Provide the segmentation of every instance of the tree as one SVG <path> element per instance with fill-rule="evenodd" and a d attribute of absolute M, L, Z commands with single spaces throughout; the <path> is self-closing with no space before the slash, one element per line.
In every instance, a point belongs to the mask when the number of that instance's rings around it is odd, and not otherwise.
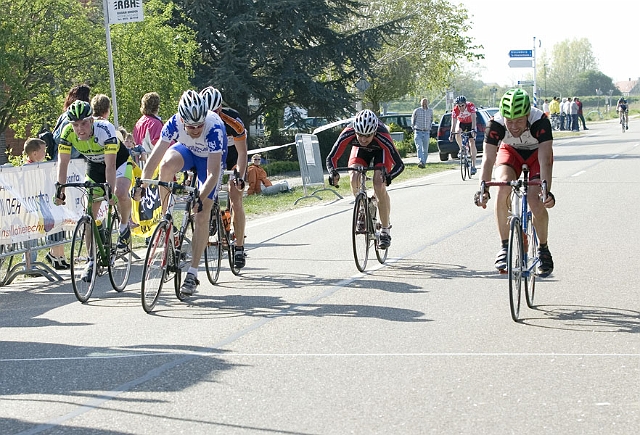
<path fill-rule="evenodd" d="M 161 97 L 161 117 L 168 118 L 176 112 L 179 99 L 184 91 L 192 87 L 191 81 L 194 75 L 193 65 L 196 61 L 198 51 L 193 32 L 184 26 L 173 26 L 168 25 L 176 11 L 174 3 L 166 3 L 161 0 L 145 0 L 144 5 L 144 21 L 111 26 L 116 93 L 118 108 L 118 123 L 131 131 L 140 114 L 140 99 L 147 92 L 156 91 Z M 102 80 L 100 92 L 110 95 L 109 88 L 101 88 L 110 84 Z"/>
<path fill-rule="evenodd" d="M 409 93 L 423 96 L 426 91 L 440 90 L 449 86 L 456 75 L 455 71 L 465 62 L 482 58 L 482 55 L 474 52 L 482 47 L 471 44 L 473 40 L 463 35 L 471 26 L 466 8 L 443 0 L 373 0 L 361 9 L 362 14 L 372 17 L 370 26 L 394 20 L 402 23 L 402 30 L 390 36 L 378 54 L 378 58 L 373 67 L 373 74 L 368 78 L 372 85 L 365 93 L 365 98 L 376 111 L 381 102 L 399 98 Z"/>
<path fill-rule="evenodd" d="M 365 21 L 357 9 L 361 5 L 355 0 L 310 1 L 306 0 L 240 0 L 234 1 L 212 0 L 180 0 L 181 13 L 173 23 L 186 25 L 194 31 L 202 50 L 202 64 L 197 66 L 195 83 L 200 87 L 212 85 L 220 89 L 226 102 L 238 110 L 245 122 L 256 119 L 259 115 L 281 110 L 285 106 L 303 106 L 319 116 L 332 117 L 349 110 L 354 100 L 350 90 L 362 71 L 369 71 L 384 38 L 397 30 L 398 22 L 391 22 L 342 33 L 337 28 L 348 20 Z M 247 102 L 251 96 L 259 102 L 259 106 L 250 113 Z"/>
<path fill-rule="evenodd" d="M 599 71 L 593 70 L 589 70 L 579 74 L 576 78 L 576 91 L 575 95 L 580 96 L 587 96 L 596 95 L 596 89 L 603 91 L 606 95 L 611 90 L 617 90 L 611 77 L 607 76 Z"/>
<path fill-rule="evenodd" d="M 71 84 L 80 81 L 93 81 L 97 75 L 96 61 L 100 58 L 100 39 L 104 40 L 104 32 L 100 32 L 99 14 L 90 6 L 83 6 L 76 0 L 0 0 L 0 28 L 3 32 L 0 44 L 0 82 L 3 86 L 0 92 L 0 134 L 13 122 L 18 134 L 24 133 L 27 124 L 31 123 L 37 128 L 49 119 L 51 114 L 59 111 L 63 98 Z M 87 62 L 87 54 L 91 54 L 91 62 Z"/>
<path fill-rule="evenodd" d="M 588 39 L 587 38 L 566 40 L 554 45 L 551 56 L 551 66 L 547 75 L 547 79 L 549 83 L 549 88 L 564 95 L 576 95 L 578 88 L 578 84 L 576 78 L 582 73 L 592 70 L 597 70 L 597 62 Z"/>

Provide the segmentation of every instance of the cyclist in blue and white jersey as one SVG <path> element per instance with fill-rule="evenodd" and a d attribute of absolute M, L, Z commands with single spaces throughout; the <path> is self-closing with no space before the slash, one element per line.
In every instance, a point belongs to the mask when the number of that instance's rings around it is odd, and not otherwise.
<path fill-rule="evenodd" d="M 220 185 L 222 157 L 227 145 L 227 141 L 224 124 L 218 115 L 209 111 L 203 98 L 195 90 L 188 90 L 182 95 L 177 112 L 164 124 L 160 138 L 153 149 L 143 170 L 142 178 L 150 180 L 159 164 L 159 180 L 169 182 L 179 172 L 196 168 L 200 194 L 194 206 L 195 217 L 194 234 L 192 245 L 193 259 L 181 288 L 182 294 L 189 295 L 195 293 L 198 283 L 198 266 L 208 240 L 208 229 L 213 199 Z M 167 206 L 168 195 L 161 195 L 163 214 Z"/>

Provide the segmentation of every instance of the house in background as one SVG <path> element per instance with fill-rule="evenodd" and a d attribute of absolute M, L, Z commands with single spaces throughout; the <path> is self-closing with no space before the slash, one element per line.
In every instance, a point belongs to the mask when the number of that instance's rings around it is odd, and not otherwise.
<path fill-rule="evenodd" d="M 640 78 L 634 80 L 630 79 L 627 81 L 623 81 L 615 82 L 614 84 L 619 91 L 625 96 L 635 96 L 640 95 Z"/>

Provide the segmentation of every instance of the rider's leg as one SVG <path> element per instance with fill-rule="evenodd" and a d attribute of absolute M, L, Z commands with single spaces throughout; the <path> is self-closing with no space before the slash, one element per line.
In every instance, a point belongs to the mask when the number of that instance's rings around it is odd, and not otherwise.
<path fill-rule="evenodd" d="M 374 190 L 378 203 L 378 213 L 382 227 L 388 228 L 390 223 L 390 200 L 383 175 L 381 170 L 374 170 L 373 184 Z"/>

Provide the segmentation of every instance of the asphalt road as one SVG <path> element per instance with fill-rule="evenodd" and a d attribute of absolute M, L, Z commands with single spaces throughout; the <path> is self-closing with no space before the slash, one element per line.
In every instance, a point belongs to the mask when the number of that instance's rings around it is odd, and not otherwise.
<path fill-rule="evenodd" d="M 140 304 L 140 264 L 133 268 L 130 285 L 122 295 L 110 290 L 106 275 L 88 304 L 77 303 L 68 281 L 55 285 L 39 277 L 0 288 L 0 433 L 5 434 L 426 434 L 501 434 L 505 433 L 570 434 L 632 434 L 640 428 L 640 302 L 638 286 L 640 122 L 633 118 L 628 133 L 621 133 L 616 122 L 593 124 L 581 138 L 556 141 L 553 189 L 558 205 L 551 211 L 550 246 L 556 265 L 554 275 L 537 283 L 536 309 L 524 308 L 522 324 L 510 320 L 507 278 L 494 272 L 493 262 L 499 243 L 492 212 L 472 205 L 477 180 L 463 182 L 457 169 L 391 186 L 393 239 L 387 264 L 379 265 L 372 253 L 366 274 L 356 273 L 350 241 L 351 197 L 323 206 L 306 199 L 298 210 L 248 222 L 248 264 L 239 278 L 224 268 L 217 286 L 209 285 L 202 269 L 200 291 L 186 303 L 177 302 L 171 287 L 165 290 L 153 316 L 145 314 Z"/>

